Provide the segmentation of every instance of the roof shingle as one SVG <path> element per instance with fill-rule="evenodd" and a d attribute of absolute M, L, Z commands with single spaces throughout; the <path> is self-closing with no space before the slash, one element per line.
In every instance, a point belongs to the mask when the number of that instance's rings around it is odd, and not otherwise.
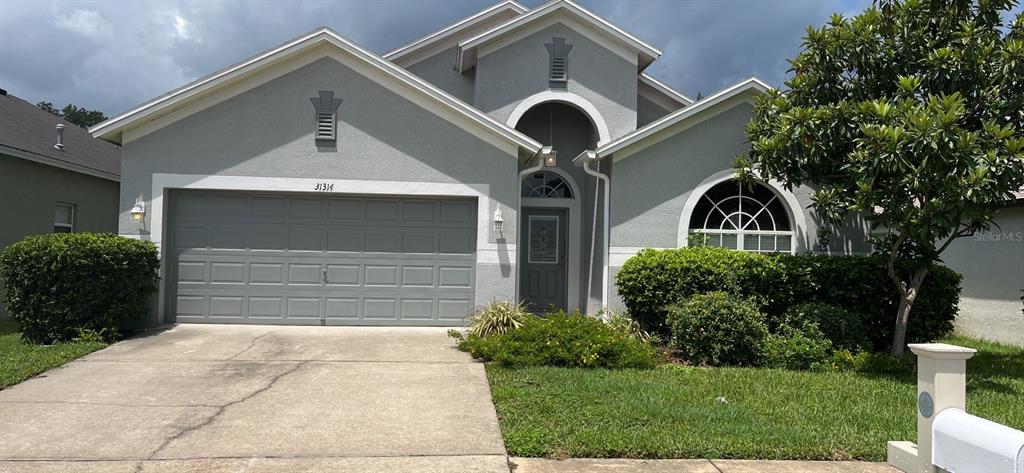
<path fill-rule="evenodd" d="M 92 137 L 87 130 L 51 113 L 47 112 L 24 100 L 11 95 L 0 95 L 0 153 L 9 152 L 20 152 L 48 158 L 77 167 L 82 167 L 110 175 L 115 178 L 120 175 L 120 149 L 113 144 Z M 57 124 L 64 124 L 64 151 L 55 149 Z"/>

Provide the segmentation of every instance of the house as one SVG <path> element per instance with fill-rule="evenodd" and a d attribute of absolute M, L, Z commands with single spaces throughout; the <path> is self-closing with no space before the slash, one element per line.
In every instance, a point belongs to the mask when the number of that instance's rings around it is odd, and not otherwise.
<path fill-rule="evenodd" d="M 0 249 L 33 234 L 85 231 L 115 233 L 118 229 L 117 219 L 119 191 L 120 151 L 116 146 L 93 137 L 84 129 L 0 89 L 0 222 Z M 7 318 L 0 301 L 0 318 Z"/>
<path fill-rule="evenodd" d="M 870 251 L 863 226 L 851 221 L 826 247 L 817 247 L 819 222 L 808 208 L 810 189 L 786 190 L 773 181 L 748 189 L 733 182 L 733 159 L 746 149 L 744 130 L 756 97 L 769 87 L 752 77 L 695 102 L 644 72 L 662 53 L 655 47 L 568 0 L 554 0 L 531 9 L 508 0 L 380 57 L 324 27 L 152 100 L 90 129 L 94 136 L 123 146 L 120 234 L 156 242 L 164 259 L 161 293 L 151 322 L 346 325 L 456 325 L 477 306 L 496 299 L 523 300 L 536 310 L 551 307 L 593 312 L 620 305 L 613 282 L 616 270 L 639 249 L 687 246 L 691 233 L 703 232 L 713 244 L 749 251 L 859 253 Z"/>

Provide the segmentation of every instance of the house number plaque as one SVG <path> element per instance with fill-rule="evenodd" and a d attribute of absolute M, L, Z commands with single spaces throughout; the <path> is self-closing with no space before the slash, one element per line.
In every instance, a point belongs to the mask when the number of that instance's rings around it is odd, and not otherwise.
<path fill-rule="evenodd" d="M 330 192 L 334 190 L 334 184 L 325 182 L 317 182 L 315 186 L 314 190 L 321 192 Z"/>

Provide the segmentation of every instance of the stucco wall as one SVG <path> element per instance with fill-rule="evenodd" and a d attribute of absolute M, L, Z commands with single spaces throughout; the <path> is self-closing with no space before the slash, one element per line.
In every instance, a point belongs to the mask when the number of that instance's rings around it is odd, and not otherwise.
<path fill-rule="evenodd" d="M 612 139 L 636 129 L 636 81 L 637 69 L 635 65 L 584 36 L 575 30 L 561 23 L 557 23 L 506 46 L 479 57 L 476 67 L 475 103 L 477 107 L 504 123 L 519 102 L 537 93 L 552 90 L 549 83 L 549 55 L 544 45 L 551 42 L 553 37 L 564 37 L 573 47 L 568 56 L 568 82 L 564 88 L 555 88 L 579 95 L 595 105 L 607 124 Z"/>
<path fill-rule="evenodd" d="M 0 223 L 0 249 L 33 234 L 53 233 L 55 207 L 57 202 L 71 203 L 75 205 L 74 230 L 84 232 L 117 232 L 118 183 L 113 181 L 66 170 L 18 158 L 0 154 Z M 0 301 L 0 318 L 7 318 Z"/>
<path fill-rule="evenodd" d="M 1000 210 L 996 222 L 1000 227 L 956 240 L 944 253 L 943 259 L 947 265 L 964 276 L 960 307 L 956 322 L 957 330 L 971 336 L 1024 346 L 1024 315 L 1021 311 L 1020 295 L 1024 285 L 1024 205 Z"/>
<path fill-rule="evenodd" d="M 495 234 L 486 221 L 480 224 L 488 233 L 487 241 L 510 249 L 515 242 L 517 187 L 517 161 L 515 157 L 394 93 L 332 59 L 326 57 L 126 144 L 124 150 L 120 227 L 122 234 L 146 236 L 153 223 L 149 213 L 143 229 L 128 217 L 137 196 L 151 200 L 154 173 L 173 174 L 396 181 L 469 184 L 490 198 L 489 216 L 499 204 L 506 222 L 503 234 Z M 313 139 L 314 109 L 309 100 L 321 90 L 333 90 L 336 97 L 344 100 L 338 112 L 338 146 L 318 149 Z M 479 268 L 477 304 L 514 294 L 514 278 L 508 268 Z M 514 255 L 507 257 L 502 261 L 515 261 Z"/>
<path fill-rule="evenodd" d="M 728 104 L 720 113 L 621 160 L 614 161 L 612 168 L 611 262 L 613 275 L 629 255 L 623 252 L 642 247 L 671 248 L 680 246 L 678 227 L 686 203 L 695 189 L 709 177 L 732 168 L 736 157 L 748 149 L 744 129 L 753 108 L 748 102 L 738 101 Z M 797 188 L 792 192 L 798 203 L 792 210 L 799 221 L 801 217 L 806 226 L 796 235 L 796 252 L 815 251 L 820 223 L 809 208 L 811 188 Z M 871 251 L 862 229 L 850 225 L 840 229 L 830 242 L 829 251 L 833 254 L 865 253 Z M 617 299 L 613 304 L 621 308 Z M 613 287 L 611 294 L 617 294 Z"/>
<path fill-rule="evenodd" d="M 642 127 L 670 113 L 670 111 L 663 108 L 659 105 L 641 96 L 637 96 L 637 128 Z"/>
<path fill-rule="evenodd" d="M 455 66 L 457 46 L 454 46 L 407 67 L 407 70 L 467 103 L 472 105 L 474 94 L 474 71 L 470 71 L 460 74 Z"/>

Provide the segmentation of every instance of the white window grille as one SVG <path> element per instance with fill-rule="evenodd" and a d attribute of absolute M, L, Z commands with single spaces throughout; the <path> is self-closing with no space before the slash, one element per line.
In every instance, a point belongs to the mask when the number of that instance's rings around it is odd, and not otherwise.
<path fill-rule="evenodd" d="M 68 203 L 62 203 L 58 202 L 56 205 L 54 219 L 54 233 L 70 233 L 74 231 L 74 221 L 75 205 Z"/>
<path fill-rule="evenodd" d="M 754 184 L 749 187 L 734 180 L 730 180 L 715 185 L 702 196 L 695 207 L 689 223 L 690 241 L 694 244 L 765 253 L 792 252 L 794 247 L 794 233 L 784 202 L 774 191 L 761 184 Z"/>

